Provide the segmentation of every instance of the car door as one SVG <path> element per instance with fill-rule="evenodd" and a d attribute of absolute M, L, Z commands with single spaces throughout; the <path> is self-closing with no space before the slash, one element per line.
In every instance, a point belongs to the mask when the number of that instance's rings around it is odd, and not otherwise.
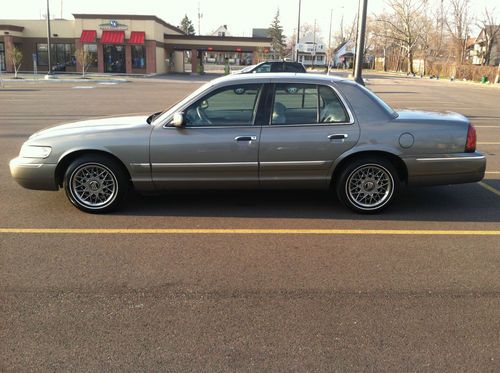
<path fill-rule="evenodd" d="M 179 128 L 168 123 L 153 130 L 150 146 L 150 155 L 153 181 L 157 189 L 191 188 L 252 188 L 258 186 L 258 152 L 261 123 L 256 123 L 258 104 L 263 88 L 263 84 L 235 84 L 216 89 L 199 99 L 184 110 L 185 125 Z"/>
<path fill-rule="evenodd" d="M 260 163 L 260 184 L 264 187 L 272 187 L 323 188 L 329 185 L 333 163 L 340 155 L 354 146 L 359 139 L 359 128 L 347 105 L 342 100 L 337 92 L 332 87 L 325 85 L 302 84 L 292 83 L 280 83 L 274 85 L 273 99 L 271 104 L 272 110 L 268 126 L 263 126 L 261 134 L 259 159 Z"/>

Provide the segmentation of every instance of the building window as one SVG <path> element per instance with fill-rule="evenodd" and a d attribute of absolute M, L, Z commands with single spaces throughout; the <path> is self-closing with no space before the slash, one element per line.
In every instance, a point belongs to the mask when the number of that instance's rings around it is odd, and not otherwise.
<path fill-rule="evenodd" d="M 0 43 L 0 71 L 5 71 L 6 69 L 5 58 L 5 54 L 4 43 Z"/>
<path fill-rule="evenodd" d="M 132 66 L 133 68 L 144 69 L 146 68 L 146 57 L 145 46 L 143 45 L 132 45 Z"/>
<path fill-rule="evenodd" d="M 85 52 L 92 55 L 92 61 L 93 62 L 89 63 L 88 67 L 96 67 L 98 66 L 97 57 L 97 44 L 84 44 L 83 47 Z"/>
<path fill-rule="evenodd" d="M 74 50 L 74 44 L 66 44 L 58 43 L 51 45 L 51 62 L 55 70 L 64 70 L 68 66 L 76 66 L 76 60 Z M 48 66 L 48 48 L 46 43 L 37 43 L 37 64 L 40 66 Z"/>
<path fill-rule="evenodd" d="M 47 50 L 48 52 L 47 44 L 38 43 L 37 46 L 37 62 L 38 66 L 47 66 L 48 64 L 48 55 Z"/>

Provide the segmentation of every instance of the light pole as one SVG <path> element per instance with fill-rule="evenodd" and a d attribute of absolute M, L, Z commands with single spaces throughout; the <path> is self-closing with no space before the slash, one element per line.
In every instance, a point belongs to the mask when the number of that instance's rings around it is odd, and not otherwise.
<path fill-rule="evenodd" d="M 330 16 L 329 38 L 328 45 L 327 64 L 327 70 L 329 74 L 330 69 L 331 55 L 332 55 L 331 50 L 331 41 L 332 27 L 332 23 L 333 9 L 331 9 Z"/>
<path fill-rule="evenodd" d="M 295 61 L 298 62 L 299 52 L 300 33 L 300 27 L 301 23 L 300 19 L 301 13 L 301 0 L 299 0 L 298 13 L 298 23 L 297 30 L 296 49 L 295 54 L 296 52 Z"/>
<path fill-rule="evenodd" d="M 354 75 L 354 79 L 358 84 L 365 85 L 362 77 L 362 66 L 364 58 L 364 46 L 366 26 L 367 4 L 367 0 L 359 0 L 358 30 L 356 50 L 356 55 Z"/>
<path fill-rule="evenodd" d="M 49 0 L 47 0 L 47 43 L 48 53 L 47 51 L 48 59 L 48 71 L 47 75 L 51 75 L 52 74 L 51 61 L 51 32 L 50 21 L 50 17 Z"/>

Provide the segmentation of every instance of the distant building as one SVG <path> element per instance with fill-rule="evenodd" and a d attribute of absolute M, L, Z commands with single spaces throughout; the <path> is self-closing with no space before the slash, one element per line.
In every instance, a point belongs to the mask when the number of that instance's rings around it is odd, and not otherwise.
<path fill-rule="evenodd" d="M 351 40 L 347 40 L 339 45 L 333 52 L 333 57 L 332 61 L 333 63 L 333 67 L 338 68 L 349 68 L 353 66 L 355 54 L 355 43 Z"/>
<path fill-rule="evenodd" d="M 36 66 L 40 72 L 49 70 L 49 53 L 51 62 L 50 70 L 64 72 L 81 72 L 81 67 L 76 58 L 78 50 L 88 51 L 93 58 L 88 69 L 88 72 L 131 74 L 147 74 L 173 72 L 201 72 L 203 68 L 202 63 L 206 52 L 216 52 L 222 55 L 221 60 L 228 58 L 234 63 L 245 64 L 256 61 L 261 50 L 271 48 L 271 38 L 234 37 L 229 35 L 226 24 L 215 30 L 215 35 L 187 35 L 180 29 L 155 16 L 149 15 L 103 14 L 74 14 L 74 20 L 51 20 L 52 38 L 50 52 L 47 43 L 47 27 L 46 20 L 26 20 L 0 19 L 0 69 L 9 73 L 14 71 L 13 63 L 7 57 L 14 47 L 20 50 L 24 56 L 20 71 L 33 71 Z"/>
<path fill-rule="evenodd" d="M 269 37 L 269 29 L 267 28 L 256 28 L 252 29 L 252 37 L 257 38 L 265 38 Z"/>
<path fill-rule="evenodd" d="M 469 62 L 475 65 L 481 65 L 485 62 L 486 48 L 487 41 L 486 38 L 486 30 L 483 28 L 473 42 L 468 43 L 467 53 Z M 489 65 L 494 66 L 498 66 L 500 63 L 500 33 L 498 33 L 492 45 L 490 54 Z M 488 26 L 489 28 L 498 27 L 500 26 Z"/>
<path fill-rule="evenodd" d="M 302 63 L 305 66 L 326 66 L 327 63 L 326 54 L 327 49 L 323 42 L 319 39 L 315 39 L 312 33 L 301 38 L 300 44 L 297 44 L 297 48 L 298 62 Z"/>
<path fill-rule="evenodd" d="M 222 37 L 231 36 L 228 31 L 228 29 L 227 25 L 222 25 L 219 27 L 214 31 L 213 31 L 211 35 L 213 36 L 217 36 Z"/>

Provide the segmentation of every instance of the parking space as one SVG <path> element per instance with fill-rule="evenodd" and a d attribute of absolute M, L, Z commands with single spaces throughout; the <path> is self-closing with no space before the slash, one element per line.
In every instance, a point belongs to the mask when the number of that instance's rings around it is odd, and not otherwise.
<path fill-rule="evenodd" d="M 132 196 L 122 211 L 102 216 L 83 214 L 70 205 L 63 193 L 24 190 L 11 179 L 7 164 L 30 134 L 52 124 L 103 116 L 154 112 L 173 104 L 203 83 L 192 79 L 148 79 L 116 84 L 45 82 L 7 82 L 0 92 L 0 285 L 2 302 L 0 322 L 1 370 L 218 370 L 364 370 L 495 371 L 499 369 L 498 350 L 500 295 L 500 107 L 500 89 L 467 84 L 369 75 L 369 86 L 393 107 L 426 110 L 455 111 L 468 116 L 477 127 L 479 150 L 488 155 L 487 176 L 482 183 L 403 190 L 394 205 L 381 215 L 360 216 L 343 209 L 329 192 L 288 191 L 206 192 L 173 192 L 160 196 Z M 406 231 L 395 236 L 393 229 Z"/>

